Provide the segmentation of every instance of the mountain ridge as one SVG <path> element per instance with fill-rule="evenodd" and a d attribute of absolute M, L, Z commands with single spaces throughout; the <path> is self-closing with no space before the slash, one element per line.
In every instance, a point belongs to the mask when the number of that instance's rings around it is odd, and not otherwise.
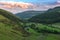
<path fill-rule="evenodd" d="M 60 12 L 60 7 L 55 7 L 55 8 L 47 10 L 45 13 L 38 15 L 35 16 L 28 20 L 35 21 L 36 22 L 37 21 L 42 23 L 46 22 L 44 23 L 49 22 L 54 22 L 52 21 L 57 22 L 59 20 L 60 20 L 59 18 L 60 16 L 59 17 L 60 13 L 59 10 Z M 55 19 L 55 20 L 54 21 L 54 19 Z"/>
<path fill-rule="evenodd" d="M 29 10 L 30 11 L 25 11 L 20 13 L 14 14 L 17 16 L 24 19 L 26 18 L 30 18 L 36 15 L 38 15 L 46 11 L 41 11 Z"/>

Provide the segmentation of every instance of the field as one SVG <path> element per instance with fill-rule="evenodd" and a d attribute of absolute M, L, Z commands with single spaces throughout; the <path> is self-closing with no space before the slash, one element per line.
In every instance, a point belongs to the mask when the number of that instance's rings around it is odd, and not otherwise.
<path fill-rule="evenodd" d="M 31 35 L 31 37 L 28 37 L 26 40 L 28 39 L 28 40 L 60 40 L 60 34 L 54 34 L 54 33 L 46 33 L 46 32 L 42 33 L 41 32 L 40 33 L 37 33 L 37 30 L 34 29 L 31 29 L 29 28 L 29 32 L 31 32 L 32 35 Z M 60 25 L 60 23 L 52 24 L 52 26 L 44 25 L 39 23 L 27 23 L 27 25 L 36 24 L 36 26 L 35 27 L 38 27 L 39 29 L 44 29 L 44 28 L 53 31 L 53 30 L 56 30 L 57 31 L 60 32 L 60 26 L 59 25 Z M 57 26 L 59 26 L 58 28 Z M 47 27 L 47 28 L 44 27 Z M 59 25 L 58 24 L 59 24 Z M 56 26 L 55 25 L 56 25 Z"/>

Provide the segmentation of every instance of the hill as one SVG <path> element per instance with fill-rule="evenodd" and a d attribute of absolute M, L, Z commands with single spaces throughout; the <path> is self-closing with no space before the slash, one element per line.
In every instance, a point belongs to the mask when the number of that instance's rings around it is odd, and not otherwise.
<path fill-rule="evenodd" d="M 18 25 L 20 28 L 22 32 L 24 30 L 23 27 L 20 27 L 22 22 L 24 22 L 22 20 L 11 13 L 7 11 L 0 9 L 0 15 L 2 15 L 10 20 L 14 23 Z M 26 32 L 26 31 L 25 30 L 25 32 Z"/>
<path fill-rule="evenodd" d="M 25 11 L 20 13 L 16 13 L 16 17 L 17 16 L 23 19 L 27 19 L 32 17 L 36 15 L 38 15 L 44 12 L 45 11 L 36 11 L 30 10 L 32 11 Z"/>
<path fill-rule="evenodd" d="M 29 19 L 29 21 L 41 23 L 43 23 L 47 24 L 45 23 L 49 24 L 53 23 L 60 22 L 60 7 L 56 7 L 52 9 L 50 9 L 44 13 L 39 15 L 37 15 Z"/>
<path fill-rule="evenodd" d="M 29 33 L 26 31 L 25 30 L 22 25 L 23 23 L 23 21 L 19 18 L 12 14 L 12 13 L 2 9 L 0 9 L 0 40 L 22 40 L 23 39 L 23 35 L 24 37 L 28 35 Z"/>

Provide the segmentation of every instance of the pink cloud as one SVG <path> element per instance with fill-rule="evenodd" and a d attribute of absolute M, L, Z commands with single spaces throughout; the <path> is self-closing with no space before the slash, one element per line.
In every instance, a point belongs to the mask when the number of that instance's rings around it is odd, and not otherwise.
<path fill-rule="evenodd" d="M 25 3 L 23 2 L 19 3 L 15 2 L 0 2 L 0 6 L 1 5 L 5 8 L 13 8 L 18 7 L 22 9 L 26 9 L 31 7 L 34 8 L 33 4 L 29 3 Z"/>
<path fill-rule="evenodd" d="M 39 5 L 31 3 L 18 2 L 0 2 L 0 8 L 13 12 L 13 13 L 20 12 L 28 10 L 46 10 L 50 8 L 53 8 L 57 6 L 60 6 L 60 0 L 57 0 L 56 4 L 52 5 L 54 4 L 48 5 L 40 5 L 39 3 Z"/>
<path fill-rule="evenodd" d="M 30 9 L 34 9 L 35 8 L 34 4 L 30 3 L 18 2 L 0 2 L 0 8 L 3 9 L 10 11 L 14 13 L 24 11 Z"/>

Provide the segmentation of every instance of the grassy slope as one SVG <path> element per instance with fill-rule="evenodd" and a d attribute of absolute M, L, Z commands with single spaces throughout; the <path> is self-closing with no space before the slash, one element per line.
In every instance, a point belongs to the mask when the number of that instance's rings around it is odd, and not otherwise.
<path fill-rule="evenodd" d="M 11 25 L 9 25 L 2 22 L 0 22 L 0 40 L 22 40 L 22 36 L 20 32 L 17 31 L 12 29 L 14 27 Z M 3 19 L 8 19 L 0 15 L 0 20 Z"/>
<path fill-rule="evenodd" d="M 20 40 L 22 36 L 21 36 L 20 32 L 16 32 L 18 31 L 12 29 L 13 26 L 5 25 L 7 24 L 0 23 L 0 40 Z"/>

